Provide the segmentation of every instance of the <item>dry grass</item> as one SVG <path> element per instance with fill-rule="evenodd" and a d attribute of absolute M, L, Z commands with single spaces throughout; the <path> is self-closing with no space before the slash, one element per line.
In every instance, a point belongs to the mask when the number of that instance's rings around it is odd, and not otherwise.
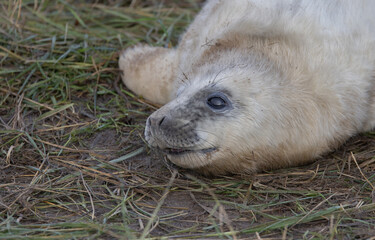
<path fill-rule="evenodd" d="M 0 2 L 0 239 L 116 239 L 157 238 L 272 239 L 362 239 L 375 237 L 375 133 L 369 133 L 353 138 L 339 150 L 310 165 L 264 173 L 253 176 L 226 176 L 208 179 L 185 170 L 177 169 L 164 162 L 161 156 L 149 150 L 142 139 L 145 119 L 152 110 L 148 104 L 132 95 L 117 79 L 117 58 L 120 50 L 140 42 L 163 46 L 174 46 L 180 34 L 199 9 L 198 1 L 141 1 L 5 0 Z"/>

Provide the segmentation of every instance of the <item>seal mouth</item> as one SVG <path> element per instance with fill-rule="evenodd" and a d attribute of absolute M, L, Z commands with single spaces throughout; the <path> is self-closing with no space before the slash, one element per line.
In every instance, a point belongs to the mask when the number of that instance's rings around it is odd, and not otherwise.
<path fill-rule="evenodd" d="M 168 155 L 172 155 L 174 156 L 181 155 L 189 153 L 200 153 L 207 154 L 211 152 L 215 151 L 218 149 L 215 147 L 211 147 L 213 148 L 201 149 L 195 150 L 191 149 L 175 148 L 169 148 L 161 149 L 162 151 L 163 152 Z"/>

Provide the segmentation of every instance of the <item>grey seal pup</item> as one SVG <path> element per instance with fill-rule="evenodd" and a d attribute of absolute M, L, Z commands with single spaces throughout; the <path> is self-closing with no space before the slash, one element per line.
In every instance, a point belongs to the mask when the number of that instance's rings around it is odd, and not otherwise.
<path fill-rule="evenodd" d="M 164 105 L 149 117 L 146 124 L 145 136 L 148 144 L 163 151 L 171 161 L 177 165 L 209 174 L 248 173 L 304 164 L 332 150 L 357 133 L 375 128 L 375 0 L 353 0 L 283 0 L 275 1 L 253 0 L 209 0 L 185 32 L 176 48 L 165 48 L 145 46 L 136 46 L 125 51 L 120 56 L 119 63 L 125 85 L 131 90 L 152 102 Z"/>

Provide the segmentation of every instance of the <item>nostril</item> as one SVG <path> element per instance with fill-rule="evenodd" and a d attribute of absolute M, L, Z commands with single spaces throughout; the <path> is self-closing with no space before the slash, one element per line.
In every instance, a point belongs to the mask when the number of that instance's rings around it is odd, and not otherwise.
<path fill-rule="evenodd" d="M 160 127 L 164 121 L 165 119 L 165 115 L 164 118 L 163 116 L 159 122 L 158 126 Z"/>
<path fill-rule="evenodd" d="M 153 117 L 154 116 L 150 116 L 147 120 L 146 125 L 152 128 L 159 129 L 157 128 L 165 127 L 166 124 L 170 124 L 168 122 L 168 117 L 166 116 L 161 117 L 157 116 Z"/>

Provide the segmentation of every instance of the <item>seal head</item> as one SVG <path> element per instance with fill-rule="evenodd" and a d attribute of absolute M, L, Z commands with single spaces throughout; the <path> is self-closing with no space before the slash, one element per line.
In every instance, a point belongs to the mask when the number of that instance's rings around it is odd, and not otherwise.
<path fill-rule="evenodd" d="M 258 82 L 265 82 L 276 77 L 280 80 L 279 74 L 272 68 L 272 64 L 256 53 L 252 54 L 243 54 L 239 51 L 232 51 L 225 53 L 220 53 L 214 63 L 209 61 L 199 67 L 194 67 L 195 71 L 189 74 L 189 79 L 180 85 L 176 98 L 152 114 L 147 120 L 145 134 L 146 140 L 151 146 L 159 149 L 166 154 L 169 160 L 181 167 L 190 168 L 206 173 L 217 173 L 252 171 L 257 169 L 257 164 L 253 159 L 258 154 L 251 151 L 258 145 L 263 145 L 262 137 L 256 137 L 261 126 L 268 123 L 264 116 L 266 106 L 271 105 L 275 99 L 277 88 L 260 89 L 256 87 L 251 88 L 252 85 L 256 86 Z"/>

